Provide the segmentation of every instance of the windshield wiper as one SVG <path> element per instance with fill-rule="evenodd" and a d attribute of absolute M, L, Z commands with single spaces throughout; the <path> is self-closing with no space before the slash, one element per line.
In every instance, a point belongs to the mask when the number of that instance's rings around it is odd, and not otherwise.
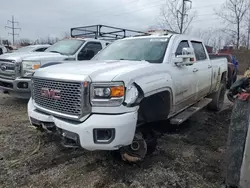
<path fill-rule="evenodd" d="M 54 50 L 48 52 L 57 53 L 62 54 L 60 52 L 56 51 L 52 51 Z"/>
<path fill-rule="evenodd" d="M 122 60 L 135 61 L 140 61 L 142 60 L 134 59 L 129 59 L 121 58 L 118 60 Z"/>
<path fill-rule="evenodd" d="M 145 60 L 133 59 L 126 59 L 122 58 L 118 60 L 122 60 L 135 61 L 145 61 L 149 62 L 151 61 Z"/>

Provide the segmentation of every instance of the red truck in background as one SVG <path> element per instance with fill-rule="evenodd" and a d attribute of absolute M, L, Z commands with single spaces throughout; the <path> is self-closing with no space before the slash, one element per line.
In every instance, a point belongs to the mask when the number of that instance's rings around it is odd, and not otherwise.
<path fill-rule="evenodd" d="M 234 56 L 232 54 L 228 53 L 211 53 L 209 54 L 210 58 L 211 59 L 220 58 L 224 57 L 222 58 L 227 58 L 228 64 L 228 76 L 227 89 L 229 89 L 233 83 L 237 80 L 238 64 L 238 62 Z"/>
<path fill-rule="evenodd" d="M 228 77 L 227 88 L 229 89 L 233 83 L 237 80 L 238 64 L 238 60 L 236 60 L 236 57 L 232 55 L 233 47 L 229 46 L 225 46 L 224 48 L 219 50 L 218 53 L 213 53 L 213 47 L 209 46 L 206 46 L 206 48 L 209 54 L 210 58 L 210 59 L 221 58 L 227 58 L 228 64 Z"/>

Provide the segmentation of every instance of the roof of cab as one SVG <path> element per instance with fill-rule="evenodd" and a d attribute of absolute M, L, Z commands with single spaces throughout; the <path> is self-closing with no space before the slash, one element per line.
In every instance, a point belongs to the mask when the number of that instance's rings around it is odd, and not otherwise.
<path fill-rule="evenodd" d="M 170 34 L 166 35 L 152 35 L 140 36 L 128 37 L 121 40 L 124 40 L 136 39 L 151 38 L 169 38 L 174 34 Z"/>
<path fill-rule="evenodd" d="M 203 40 L 200 38 L 193 36 L 185 34 L 175 34 L 169 33 L 171 34 L 163 35 L 154 34 L 152 35 L 140 36 L 130 37 L 122 39 L 120 40 L 128 40 L 149 38 L 151 39 L 154 38 L 167 38 L 165 39 L 173 38 L 174 40 L 178 38 L 179 37 L 181 37 L 183 41 L 184 40 L 188 40 L 192 41 L 201 42 L 203 43 Z"/>

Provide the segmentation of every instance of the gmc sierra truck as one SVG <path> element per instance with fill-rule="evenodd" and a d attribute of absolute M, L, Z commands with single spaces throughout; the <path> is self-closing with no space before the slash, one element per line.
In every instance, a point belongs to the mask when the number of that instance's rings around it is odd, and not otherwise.
<path fill-rule="evenodd" d="M 52 63 L 62 61 L 66 63 L 74 61 L 88 60 L 90 59 L 101 50 L 106 47 L 109 43 L 108 41 L 93 39 L 71 38 L 73 39 L 66 39 L 59 41 L 53 45 L 49 47 L 43 52 L 32 52 L 32 53 L 24 51 L 24 52 L 7 53 L 0 56 L 0 89 L 14 97 L 20 98 L 29 99 L 31 95 L 30 87 L 31 83 L 31 77 L 34 71 L 43 66 L 48 66 Z"/>
<path fill-rule="evenodd" d="M 53 65 L 49 67 L 42 68 L 35 72 L 32 78 L 32 96 L 28 104 L 28 115 L 31 124 L 37 128 L 60 135 L 65 147 L 79 147 L 89 150 L 119 150 L 124 161 L 135 162 L 144 159 L 149 150 L 148 149 L 151 133 L 144 131 L 143 127 L 157 121 L 168 120 L 172 124 L 181 124 L 196 112 L 205 107 L 217 111 L 221 110 L 226 90 L 227 74 L 227 62 L 226 58 L 211 60 L 202 41 L 185 35 L 175 34 L 168 34 L 163 36 L 144 36 L 127 38 L 115 41 L 99 53 L 90 61 Z"/>

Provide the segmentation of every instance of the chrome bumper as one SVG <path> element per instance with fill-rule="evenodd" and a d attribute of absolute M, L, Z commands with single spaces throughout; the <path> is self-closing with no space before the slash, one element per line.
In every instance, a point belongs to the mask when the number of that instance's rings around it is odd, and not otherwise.
<path fill-rule="evenodd" d="M 3 78 L 0 78 L 0 90 L 6 91 L 11 95 L 18 98 L 24 98 L 29 99 L 31 94 L 31 79 L 25 78 L 17 78 L 14 80 L 7 79 Z M 23 87 L 24 86 L 26 87 Z"/>

